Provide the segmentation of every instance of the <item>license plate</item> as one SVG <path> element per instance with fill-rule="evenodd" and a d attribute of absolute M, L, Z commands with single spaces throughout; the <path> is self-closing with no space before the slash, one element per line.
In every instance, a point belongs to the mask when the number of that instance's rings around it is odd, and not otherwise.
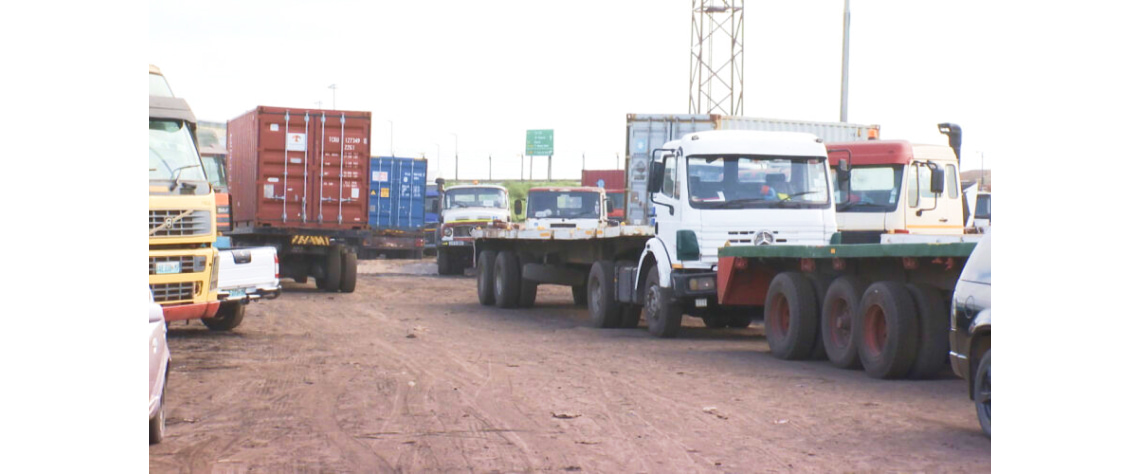
<path fill-rule="evenodd" d="M 228 294 L 232 297 L 243 297 L 247 294 L 246 293 L 244 289 L 231 289 Z"/>
<path fill-rule="evenodd" d="M 177 261 L 171 261 L 169 262 L 156 262 L 156 274 L 176 274 L 181 272 L 181 262 Z"/>

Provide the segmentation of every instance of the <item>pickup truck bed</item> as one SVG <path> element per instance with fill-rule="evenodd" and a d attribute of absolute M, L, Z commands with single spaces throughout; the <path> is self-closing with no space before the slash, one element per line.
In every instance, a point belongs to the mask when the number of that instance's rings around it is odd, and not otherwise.
<path fill-rule="evenodd" d="M 219 251 L 219 270 L 218 281 L 220 298 L 224 293 L 223 302 L 246 302 L 262 298 L 274 298 L 280 294 L 281 287 L 278 275 L 278 262 L 276 248 L 266 246 L 223 250 Z"/>

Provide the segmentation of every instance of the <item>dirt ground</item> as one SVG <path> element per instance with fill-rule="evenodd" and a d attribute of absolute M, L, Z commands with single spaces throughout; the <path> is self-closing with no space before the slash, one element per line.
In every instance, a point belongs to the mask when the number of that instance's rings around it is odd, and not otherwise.
<path fill-rule="evenodd" d="M 232 333 L 211 333 L 199 322 L 172 324 L 168 336 L 173 359 L 167 395 L 168 438 L 150 449 L 151 472 L 677 472 L 989 472 L 991 442 L 981 434 L 965 383 L 949 371 L 932 381 L 881 381 L 830 366 L 826 361 L 788 362 L 770 357 L 760 322 L 745 330 L 709 330 L 698 319 L 688 318 L 678 339 L 655 339 L 644 330 L 589 328 L 587 310 L 573 306 L 569 288 L 541 286 L 535 309 L 503 310 L 478 305 L 473 277 L 436 277 L 433 261 L 362 261 L 355 294 L 329 294 L 289 281 L 283 297 L 250 305 L 244 323 Z"/>

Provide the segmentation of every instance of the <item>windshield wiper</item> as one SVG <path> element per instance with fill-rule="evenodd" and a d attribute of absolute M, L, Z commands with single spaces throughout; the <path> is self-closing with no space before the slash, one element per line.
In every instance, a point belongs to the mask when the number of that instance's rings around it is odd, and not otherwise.
<path fill-rule="evenodd" d="M 888 206 L 885 204 L 879 204 L 867 201 L 861 201 L 849 202 L 851 201 L 840 204 L 837 208 L 837 211 L 840 211 L 848 209 L 852 207 L 861 207 L 865 206 L 884 207 Z"/>
<path fill-rule="evenodd" d="M 192 184 L 180 182 L 181 171 L 188 168 L 199 167 L 202 165 L 198 164 L 192 164 L 177 168 L 173 171 L 174 175 L 172 185 L 171 183 L 170 191 L 174 191 L 175 188 L 180 186 L 180 185 L 191 190 L 191 191 L 195 190 L 198 186 Z"/>
<path fill-rule="evenodd" d="M 791 198 L 800 196 L 808 194 L 814 194 L 818 192 L 819 191 L 804 191 L 806 192 L 802 192 L 789 195 L 781 199 L 779 202 L 786 202 L 790 200 Z"/>
<path fill-rule="evenodd" d="M 771 200 L 763 198 L 748 198 L 746 199 L 741 199 L 710 203 L 709 208 L 726 208 L 732 205 L 743 205 L 760 202 L 771 202 Z"/>

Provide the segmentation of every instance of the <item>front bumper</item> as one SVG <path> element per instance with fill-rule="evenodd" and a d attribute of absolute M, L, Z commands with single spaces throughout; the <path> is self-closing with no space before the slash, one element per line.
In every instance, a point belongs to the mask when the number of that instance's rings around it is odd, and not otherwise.
<path fill-rule="evenodd" d="M 281 293 L 281 287 L 278 283 L 276 286 L 266 286 L 242 288 L 223 288 L 218 290 L 218 297 L 221 302 L 236 302 L 245 303 L 262 299 L 273 299 L 278 297 Z"/>
<path fill-rule="evenodd" d="M 215 316 L 221 304 L 220 300 L 211 302 L 197 303 L 163 306 L 164 320 L 167 322 L 206 318 L 210 318 Z"/>

